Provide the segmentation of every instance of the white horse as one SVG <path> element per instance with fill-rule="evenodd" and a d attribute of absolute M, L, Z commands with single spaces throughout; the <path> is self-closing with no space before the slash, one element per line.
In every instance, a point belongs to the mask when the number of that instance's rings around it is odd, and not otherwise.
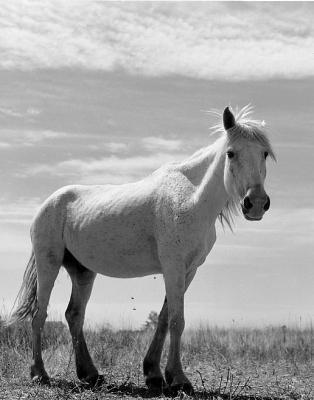
<path fill-rule="evenodd" d="M 31 376 L 44 383 L 49 383 L 49 378 L 43 364 L 41 348 L 41 336 L 47 314 L 47 307 L 53 286 L 61 266 L 65 267 L 72 279 L 72 294 L 65 314 L 72 337 L 78 378 L 92 385 L 96 384 L 101 377 L 93 363 L 84 339 L 83 326 L 85 311 L 97 272 L 110 277 L 129 278 L 161 273 L 164 277 L 166 296 L 159 318 L 156 331 L 143 363 L 146 384 L 151 388 L 161 388 L 166 384 L 160 369 L 160 359 L 168 328 L 170 332 L 170 347 L 165 373 L 166 382 L 172 390 L 181 389 L 191 394 L 193 388 L 183 371 L 180 358 L 180 341 L 184 326 L 184 295 L 198 268 L 205 260 L 216 240 L 215 223 L 217 219 L 230 225 L 234 213 L 241 207 L 246 220 L 260 220 L 269 207 L 270 201 L 264 189 L 264 182 L 266 174 L 266 157 L 276 158 L 264 130 L 263 123 L 250 119 L 251 107 L 245 106 L 235 117 L 228 107 L 223 111 L 223 123 L 214 128 L 222 133 L 215 143 L 198 151 L 185 161 L 165 165 L 143 180 L 131 184 L 90 186 L 74 185 L 61 188 L 46 200 L 37 214 L 31 226 L 33 252 L 25 272 L 18 298 L 18 305 L 11 317 L 10 323 L 32 317 L 33 347 L 33 364 L 31 368 Z"/>

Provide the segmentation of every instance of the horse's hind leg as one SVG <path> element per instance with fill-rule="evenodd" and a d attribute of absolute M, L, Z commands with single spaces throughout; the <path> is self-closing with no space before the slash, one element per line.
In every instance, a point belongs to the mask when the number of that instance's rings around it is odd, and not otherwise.
<path fill-rule="evenodd" d="M 47 309 L 51 293 L 62 262 L 63 252 L 63 248 L 50 249 L 42 248 L 36 248 L 36 245 L 34 249 L 37 273 L 37 309 L 33 317 L 32 322 L 33 348 L 33 363 L 31 367 L 31 377 L 41 383 L 49 383 L 49 378 L 47 373 L 45 370 L 42 355 L 41 343 L 42 341 L 42 332 L 47 315 Z"/>
<path fill-rule="evenodd" d="M 144 359 L 143 366 L 144 373 L 146 385 L 151 389 L 162 390 L 165 386 L 165 382 L 162 375 L 160 368 L 160 361 L 163 348 L 168 329 L 168 315 L 167 298 L 165 298 L 163 306 L 158 318 L 158 323 L 153 339 L 146 355 Z"/>
<path fill-rule="evenodd" d="M 70 301 L 65 314 L 71 334 L 74 348 L 77 374 L 79 379 L 86 382 L 92 386 L 101 381 L 101 379 L 96 368 L 93 363 L 86 344 L 83 332 L 83 325 L 87 303 L 90 297 L 96 274 L 82 266 L 66 249 L 64 261 L 64 265 L 70 275 L 72 283 L 72 291 Z"/>

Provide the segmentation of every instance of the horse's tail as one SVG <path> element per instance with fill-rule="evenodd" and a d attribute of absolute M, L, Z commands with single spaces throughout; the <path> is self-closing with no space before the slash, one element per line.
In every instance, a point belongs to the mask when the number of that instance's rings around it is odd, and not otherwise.
<path fill-rule="evenodd" d="M 33 317 L 36 312 L 37 308 L 37 275 L 35 257 L 34 252 L 32 252 L 29 262 L 24 273 L 22 285 L 20 289 L 16 299 L 13 308 L 17 304 L 16 308 L 11 314 L 9 318 L 6 322 L 6 325 L 10 325 L 16 322 L 20 322 L 24 320 L 28 317 Z"/>

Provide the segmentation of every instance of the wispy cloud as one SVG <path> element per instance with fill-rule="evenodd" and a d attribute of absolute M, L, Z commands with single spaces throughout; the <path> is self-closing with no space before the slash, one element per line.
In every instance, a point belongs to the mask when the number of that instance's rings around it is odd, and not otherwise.
<path fill-rule="evenodd" d="M 96 151 L 96 152 L 103 151 L 107 152 L 111 154 L 125 154 L 129 152 L 130 148 L 129 144 L 124 142 L 112 142 L 104 140 L 102 136 L 100 135 L 97 137 L 98 141 L 96 141 L 96 137 L 94 135 L 93 140 L 94 138 L 94 143 L 87 146 L 89 150 Z"/>
<path fill-rule="evenodd" d="M 58 176 L 71 179 L 83 183 L 124 183 L 138 179 L 144 178 L 148 174 L 155 170 L 163 164 L 173 161 L 174 157 L 169 153 L 161 153 L 155 153 L 153 158 L 149 155 L 132 156 L 123 158 L 115 155 L 97 159 L 90 159 L 86 160 L 76 159 L 61 162 L 55 165 L 51 164 L 40 164 L 32 166 L 21 172 L 24 176 L 50 174 L 54 176 Z M 175 159 L 182 159 L 188 155 L 181 154 Z"/>
<path fill-rule="evenodd" d="M 21 198 L 15 202 L 10 201 L 10 202 L 4 199 L 0 199 L 0 222 L 3 223 L 26 224 L 30 224 L 34 216 L 36 211 L 40 205 L 40 198 Z"/>
<path fill-rule="evenodd" d="M 23 114 L 14 110 L 10 109 L 11 108 L 0 107 L 0 114 L 7 115 L 5 116 L 15 117 L 19 118 L 23 116 Z"/>
<path fill-rule="evenodd" d="M 0 66 L 5 69 L 20 68 L 24 69 L 45 68 L 75 67 L 110 71 L 121 68 L 129 72 L 154 76 L 174 74 L 200 78 L 237 80 L 246 79 L 260 79 L 276 77 L 298 78 L 304 76 L 314 76 L 314 30 L 312 20 L 314 9 L 310 3 L 263 3 L 136 3 L 118 3 L 91 1 L 85 2 L 62 1 L 34 3 L 25 1 L 3 3 L 0 17 L 1 51 L 4 56 L 0 59 Z"/>
<path fill-rule="evenodd" d="M 4 116 L 16 118 L 31 117 L 39 115 L 42 112 L 39 109 L 31 107 L 23 111 L 19 111 L 11 108 L 5 107 L 0 107 L 0 115 L 4 115 Z"/>
<path fill-rule="evenodd" d="M 114 153 L 118 153 L 126 151 L 128 147 L 126 143 L 118 142 L 108 142 L 110 143 L 106 143 L 106 146 L 110 152 Z"/>
<path fill-rule="evenodd" d="M 18 146 L 32 146 L 41 142 L 48 141 L 51 146 L 51 141 L 61 140 L 66 138 L 70 138 L 74 139 L 78 137 L 82 137 L 82 135 L 78 135 L 74 133 L 62 132 L 58 131 L 46 130 L 34 130 L 4 129 L 0 129 L 0 135 L 2 140 L 0 143 L 0 148 L 6 148 Z"/>
<path fill-rule="evenodd" d="M 1 149 L 6 149 L 12 146 L 11 145 L 11 144 L 7 142 L 1 141 L 0 144 L 0 149 L 3 148 Z"/>
<path fill-rule="evenodd" d="M 156 137 L 152 136 L 150 137 L 146 137 L 142 139 L 142 143 L 144 148 L 150 151 L 160 150 L 169 151 L 169 152 L 181 150 L 182 142 L 181 140 L 169 139 L 168 139 L 161 137 Z"/>

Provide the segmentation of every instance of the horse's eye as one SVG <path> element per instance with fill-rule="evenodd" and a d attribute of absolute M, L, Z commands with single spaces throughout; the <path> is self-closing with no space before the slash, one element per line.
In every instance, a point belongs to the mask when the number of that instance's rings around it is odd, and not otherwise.
<path fill-rule="evenodd" d="M 269 153 L 266 151 L 264 153 L 264 158 L 266 159 L 267 158 Z"/>
<path fill-rule="evenodd" d="M 232 159 L 234 156 L 234 152 L 232 151 L 227 151 L 227 155 L 229 159 Z"/>

